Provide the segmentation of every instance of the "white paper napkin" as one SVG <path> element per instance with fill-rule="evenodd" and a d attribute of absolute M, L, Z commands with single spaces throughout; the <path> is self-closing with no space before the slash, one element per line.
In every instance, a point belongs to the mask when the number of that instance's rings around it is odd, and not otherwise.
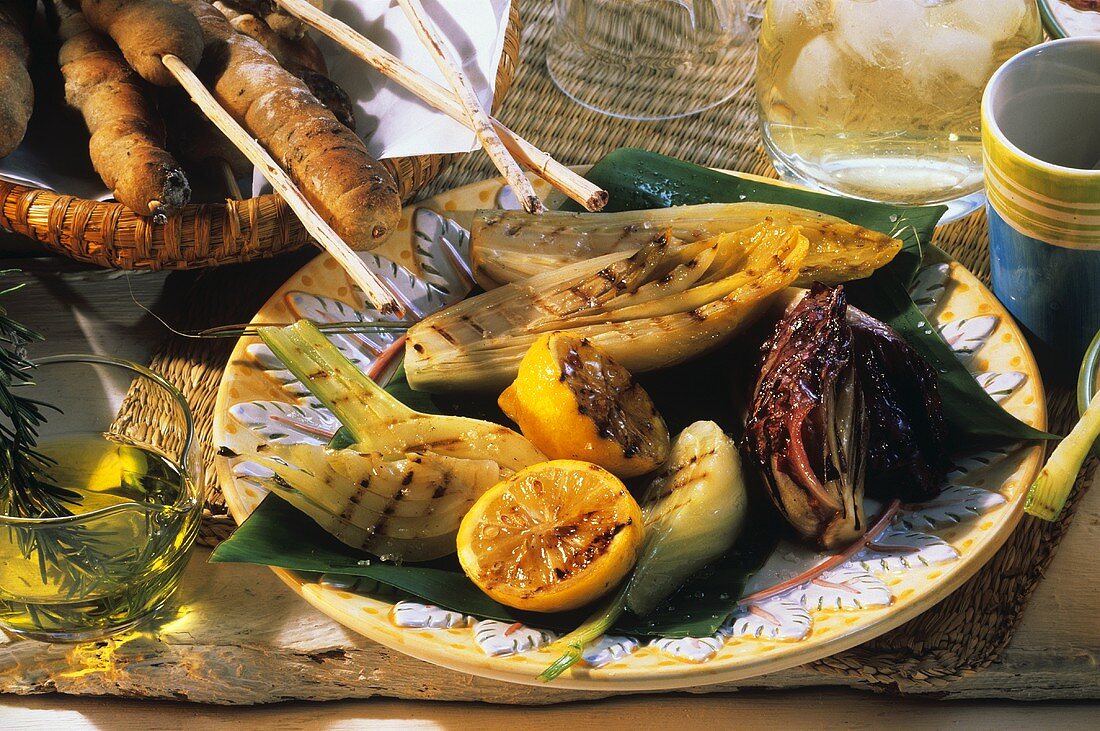
<path fill-rule="evenodd" d="M 357 130 L 366 141 L 369 150 L 377 159 L 424 154 L 468 152 L 479 147 L 475 135 L 464 126 L 429 107 L 324 36 L 317 38 L 328 62 L 331 77 L 346 90 L 355 104 Z M 496 75 L 504 44 L 510 0 L 423 0 L 422 4 L 452 49 L 454 57 L 462 62 L 464 71 L 477 91 L 479 99 L 486 108 L 491 107 Z M 396 0 L 328 0 L 325 10 L 445 88 L 451 88 L 408 22 Z"/>

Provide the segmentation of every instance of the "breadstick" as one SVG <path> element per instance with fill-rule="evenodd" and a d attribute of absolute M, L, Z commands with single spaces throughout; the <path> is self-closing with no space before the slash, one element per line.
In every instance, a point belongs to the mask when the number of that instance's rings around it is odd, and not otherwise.
<path fill-rule="evenodd" d="M 28 70 L 30 57 L 29 30 L 35 4 L 24 0 L 0 0 L 0 159 L 12 152 L 21 142 L 33 109 L 34 93 Z"/>
<path fill-rule="evenodd" d="M 279 34 L 272 30 L 265 20 L 244 4 L 235 0 L 213 0 L 212 4 L 227 18 L 234 29 L 257 40 L 272 54 L 281 65 L 293 72 L 295 66 L 309 69 L 327 75 L 327 67 L 320 49 L 307 34 L 293 39 Z"/>
<path fill-rule="evenodd" d="M 282 9 L 275 0 L 234 0 L 235 4 L 264 21 L 273 31 L 282 37 L 293 40 L 299 39 L 305 35 L 307 28 L 305 24 Z M 306 0 L 318 8 L 322 7 L 322 0 Z"/>
<path fill-rule="evenodd" d="M 253 165 L 202 113 L 192 102 L 183 88 L 162 88 L 158 100 L 167 131 L 169 147 L 198 179 L 200 170 L 211 170 L 222 164 L 228 165 L 235 179 L 251 178 Z"/>
<path fill-rule="evenodd" d="M 183 8 L 175 6 L 167 0 L 80 0 L 80 7 L 89 25 L 94 29 L 111 36 L 132 68 L 145 80 L 160 86 L 176 85 L 175 79 L 162 64 L 161 57 L 167 54 L 176 55 L 192 69 L 196 68 L 200 60 L 203 48 L 202 34 L 194 17 Z"/>
<path fill-rule="evenodd" d="M 185 174 L 171 154 L 166 151 L 164 126 L 139 78 L 110 39 L 91 29 L 82 14 L 63 0 L 55 0 L 54 5 L 59 22 L 58 35 L 62 42 L 58 59 L 65 82 L 66 102 L 81 111 L 90 133 L 89 152 L 94 168 L 119 201 L 141 215 L 173 214 L 189 201 L 191 191 Z"/>
<path fill-rule="evenodd" d="M 378 246 L 396 226 L 400 216 L 400 202 L 394 180 L 384 166 L 369 155 L 363 142 L 316 99 L 302 81 L 281 67 L 266 49 L 253 39 L 234 31 L 221 12 L 202 0 L 172 0 L 189 11 L 198 19 L 206 45 L 203 61 L 198 71 L 217 101 L 261 143 L 297 185 L 304 196 L 350 247 L 362 250 Z"/>
<path fill-rule="evenodd" d="M 276 33 L 264 21 L 233 1 L 214 0 L 213 5 L 227 18 L 234 29 L 254 39 L 263 45 L 283 67 L 306 83 L 311 92 L 344 124 L 354 131 L 355 123 L 350 97 L 337 83 L 328 77 L 326 64 L 318 45 L 306 34 L 293 41 Z"/>

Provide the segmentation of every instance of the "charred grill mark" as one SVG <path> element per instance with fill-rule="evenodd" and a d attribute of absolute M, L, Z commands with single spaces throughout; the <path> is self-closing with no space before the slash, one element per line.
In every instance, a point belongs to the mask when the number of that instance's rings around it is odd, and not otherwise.
<path fill-rule="evenodd" d="M 578 298 L 587 302 L 591 297 L 591 293 L 587 290 L 583 288 L 583 284 L 579 284 L 568 288 L 570 289 L 566 290 Z"/>
<path fill-rule="evenodd" d="M 349 496 L 345 509 L 341 512 L 340 517 L 342 520 L 350 522 L 362 500 L 366 491 L 361 485 L 353 494 Z"/>
<path fill-rule="evenodd" d="M 217 452 L 217 456 L 229 458 L 235 458 L 239 456 L 235 451 L 226 446 L 221 446 Z"/>
<path fill-rule="evenodd" d="M 697 308 L 692 310 L 687 313 L 694 321 L 698 322 L 702 322 L 706 321 L 708 317 L 706 313 L 702 311 L 702 308 Z"/>
<path fill-rule="evenodd" d="M 463 443 L 463 439 L 456 437 L 441 439 L 430 442 L 426 442 L 414 445 L 409 445 L 405 450 L 411 453 L 422 453 L 426 451 L 437 451 L 441 448 L 449 447 Z"/>
<path fill-rule="evenodd" d="M 424 346 L 418 342 L 412 344 L 413 350 L 419 354 L 422 354 L 424 351 Z"/>
<path fill-rule="evenodd" d="M 586 341 L 582 341 L 579 347 L 570 347 L 562 361 L 561 382 L 565 382 L 573 393 L 579 414 L 591 420 L 600 438 L 618 444 L 625 458 L 630 459 L 642 454 L 647 442 L 646 435 L 639 433 L 624 410 L 620 399 L 615 398 L 614 394 L 629 394 L 637 389 L 637 384 L 632 377 L 627 376 L 626 380 L 616 377 L 605 368 L 589 368 L 589 363 L 599 362 L 599 355 L 587 353 L 593 347 Z"/>
<path fill-rule="evenodd" d="M 480 335 L 484 335 L 486 331 L 483 327 L 467 315 L 463 315 L 459 318 L 468 325 L 472 329 Z"/>
<path fill-rule="evenodd" d="M 414 471 L 410 469 L 404 476 L 401 483 L 402 487 L 408 486 L 412 481 L 414 477 Z"/>
<path fill-rule="evenodd" d="M 431 328 L 445 340 L 452 345 L 457 345 L 458 342 L 446 329 L 435 324 L 431 324 Z"/>

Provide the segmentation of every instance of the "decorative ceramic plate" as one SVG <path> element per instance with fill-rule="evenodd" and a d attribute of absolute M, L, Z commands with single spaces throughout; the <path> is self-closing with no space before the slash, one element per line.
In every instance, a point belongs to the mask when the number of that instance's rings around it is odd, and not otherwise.
<path fill-rule="evenodd" d="M 1055 39 L 1068 37 L 1100 35 L 1100 3 L 1095 0 L 1039 0 L 1039 7 L 1044 26 L 1049 35 Z"/>
<path fill-rule="evenodd" d="M 868 543 L 852 555 L 823 555 L 782 542 L 745 589 L 744 597 L 784 583 L 783 591 L 744 604 L 714 635 L 694 638 L 643 638 L 607 635 L 584 652 L 585 663 L 554 682 L 559 688 L 649 690 L 694 686 L 749 677 L 806 663 L 862 643 L 920 614 L 954 590 L 977 571 L 1005 541 L 1021 517 L 1025 490 L 1041 467 L 1042 447 L 1023 446 L 960 456 L 942 494 L 932 502 L 907 506 L 875 530 Z M 544 649 L 557 635 L 548 630 L 467 616 L 430 605 L 404 601 L 394 603 L 355 592 L 354 581 L 308 580 L 293 572 L 275 569 L 280 578 L 326 615 L 380 643 L 420 659 L 474 675 L 529 684 L 556 656 Z M 985 389 L 1012 414 L 1034 427 L 1045 428 L 1045 399 L 1033 358 L 1018 329 L 992 294 L 960 264 L 936 264 L 919 272 L 912 296 Z M 462 298 L 472 283 L 464 262 L 469 236 L 452 212 L 488 207 L 516 207 L 509 190 L 494 180 L 462 187 L 406 209 L 399 229 L 378 256 L 364 255 L 369 265 L 395 285 L 415 312 L 426 313 Z M 214 423 L 214 442 L 246 455 L 261 441 L 325 443 L 338 425 L 257 339 L 242 339 L 234 350 L 219 390 Z M 322 254 L 292 277 L 256 315 L 256 322 L 288 322 L 300 317 L 325 322 L 381 317 L 366 306 L 335 261 Z M 229 510 L 242 523 L 267 494 L 249 479 L 248 462 L 234 467 L 219 459 L 219 474 Z M 359 367 L 369 370 L 392 350 L 393 335 L 340 336 L 333 340 Z M 816 566 L 822 569 L 801 583 L 789 581 Z"/>

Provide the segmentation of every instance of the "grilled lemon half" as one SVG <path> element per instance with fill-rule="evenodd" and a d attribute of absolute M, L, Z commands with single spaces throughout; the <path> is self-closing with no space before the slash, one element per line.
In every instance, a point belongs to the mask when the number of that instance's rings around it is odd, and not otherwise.
<path fill-rule="evenodd" d="M 499 405 L 506 415 L 518 424 L 525 437 L 551 458 L 581 460 L 594 463 L 623 478 L 639 476 L 655 470 L 664 463 L 671 451 L 668 429 L 649 396 L 628 371 L 604 351 L 587 340 L 557 332 L 544 335 L 534 342 L 521 361 L 516 379 L 498 398 Z"/>
<path fill-rule="evenodd" d="M 502 604 L 528 611 L 555 612 L 578 608 L 592 602 L 619 584 L 633 567 L 643 543 L 643 521 L 641 509 L 620 480 L 597 465 L 573 460 L 555 460 L 525 468 L 496 485 L 479 498 L 462 520 L 457 537 L 458 558 L 467 576 L 485 593 Z"/>

